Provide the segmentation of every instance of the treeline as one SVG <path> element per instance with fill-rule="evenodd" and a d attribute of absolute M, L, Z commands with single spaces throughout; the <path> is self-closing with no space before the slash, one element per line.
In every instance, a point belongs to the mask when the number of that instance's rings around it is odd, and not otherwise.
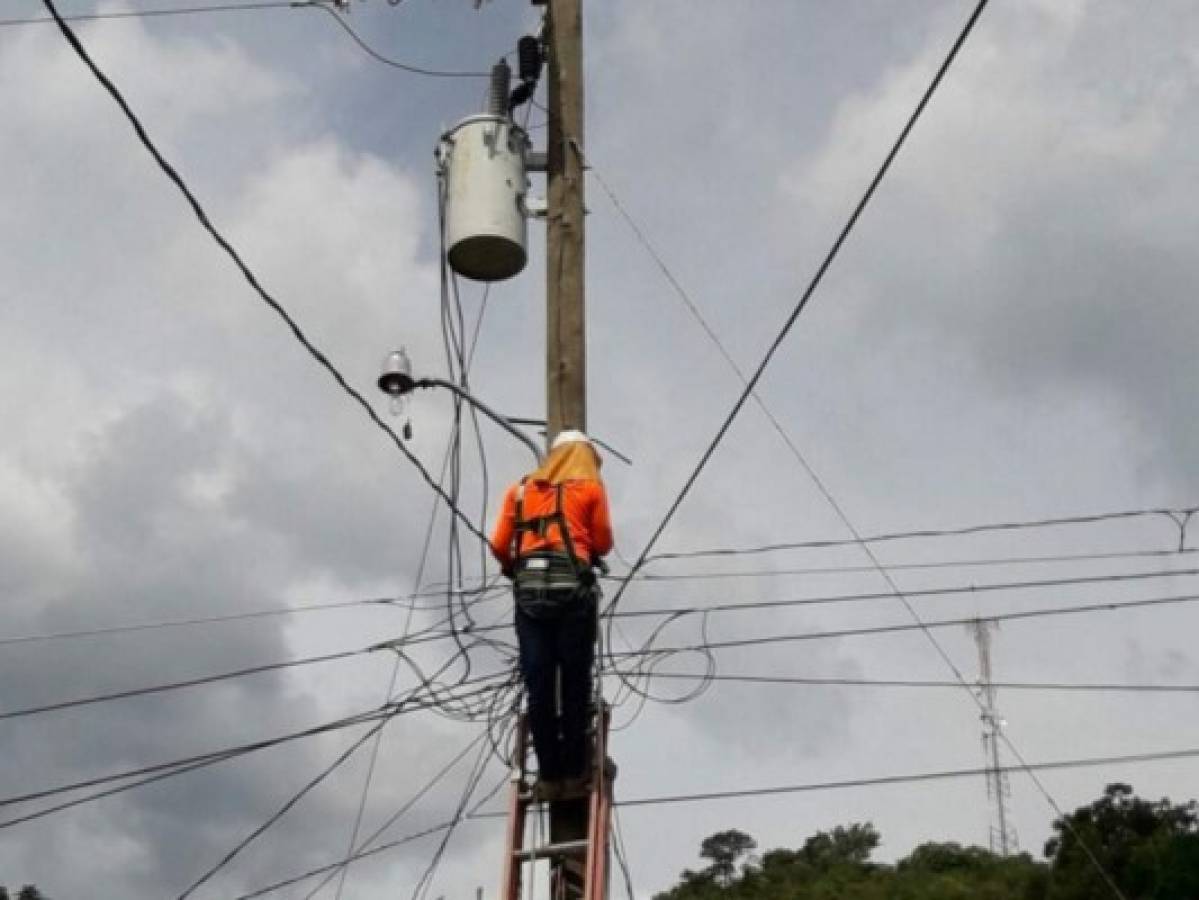
<path fill-rule="evenodd" d="M 1055 821 L 1041 861 L 1026 853 L 1004 857 L 978 847 L 965 847 L 956 843 L 925 843 L 894 865 L 872 862 L 871 857 L 881 840 L 878 831 L 870 823 L 841 826 L 809 836 L 798 849 L 777 848 L 760 853 L 753 837 L 734 829 L 711 835 L 702 842 L 699 856 L 708 863 L 699 870 L 684 870 L 678 885 L 655 896 L 655 900 L 1100 900 L 1122 896 L 1127 900 L 1199 900 L 1199 820 L 1195 801 L 1175 805 L 1168 800 L 1150 801 L 1136 797 L 1128 784 L 1111 784 L 1100 799 Z"/>

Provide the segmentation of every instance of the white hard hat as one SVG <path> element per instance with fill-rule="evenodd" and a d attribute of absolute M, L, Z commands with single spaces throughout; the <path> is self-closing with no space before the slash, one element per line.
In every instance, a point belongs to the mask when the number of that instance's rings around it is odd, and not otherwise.
<path fill-rule="evenodd" d="M 552 443 L 551 449 L 555 449 L 565 444 L 575 442 L 581 442 L 591 444 L 590 440 L 584 432 L 577 430 L 568 430 L 560 431 Z"/>

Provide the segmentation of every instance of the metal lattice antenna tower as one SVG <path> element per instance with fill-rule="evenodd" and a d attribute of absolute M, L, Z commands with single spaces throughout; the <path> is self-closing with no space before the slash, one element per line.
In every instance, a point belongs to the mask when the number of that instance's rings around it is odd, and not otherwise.
<path fill-rule="evenodd" d="M 997 621 L 977 619 L 970 626 L 979 652 L 979 675 L 978 684 L 983 710 L 980 716 L 983 724 L 982 740 L 986 765 L 986 787 L 994 818 L 990 830 L 990 850 L 1005 857 L 1018 848 L 1017 836 L 1009 821 L 1008 800 L 1010 796 L 1010 785 L 1006 772 L 1001 768 L 999 755 L 1000 731 L 1004 723 L 997 710 L 996 691 L 992 676 L 991 651 L 991 633 L 999 627 Z"/>

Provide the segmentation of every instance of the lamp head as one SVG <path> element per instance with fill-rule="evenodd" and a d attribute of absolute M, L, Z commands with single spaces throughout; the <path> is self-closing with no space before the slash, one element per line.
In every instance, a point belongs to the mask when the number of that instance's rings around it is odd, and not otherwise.
<path fill-rule="evenodd" d="M 401 397 L 413 391 L 416 383 L 412 375 L 412 364 L 404 348 L 388 353 L 382 367 L 382 372 L 377 382 L 379 389 L 393 397 Z"/>

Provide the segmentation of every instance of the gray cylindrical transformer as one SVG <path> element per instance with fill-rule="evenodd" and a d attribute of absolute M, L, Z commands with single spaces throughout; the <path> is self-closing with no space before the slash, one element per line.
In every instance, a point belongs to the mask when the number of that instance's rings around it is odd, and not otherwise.
<path fill-rule="evenodd" d="M 527 261 L 527 236 L 525 198 L 528 188 L 525 165 L 529 142 L 526 133 L 504 116 L 484 114 L 465 118 L 444 135 L 440 150 L 445 180 L 445 219 L 447 260 L 453 270 L 464 277 L 485 282 L 504 280 L 521 272 Z"/>

